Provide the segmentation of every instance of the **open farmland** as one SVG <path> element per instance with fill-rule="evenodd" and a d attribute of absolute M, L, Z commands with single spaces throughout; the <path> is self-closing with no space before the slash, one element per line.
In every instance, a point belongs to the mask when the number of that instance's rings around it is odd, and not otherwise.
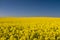
<path fill-rule="evenodd" d="M 60 18 L 44 17 L 22 17 L 18 18 L 0 18 L 0 40 L 60 40 Z"/>

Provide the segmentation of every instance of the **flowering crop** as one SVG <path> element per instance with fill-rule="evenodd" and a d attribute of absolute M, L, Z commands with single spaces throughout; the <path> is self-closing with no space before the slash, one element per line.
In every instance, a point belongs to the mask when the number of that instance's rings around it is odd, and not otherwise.
<path fill-rule="evenodd" d="M 30 19 L 27 21 L 24 20 L 22 21 L 20 20 L 19 22 L 16 22 L 14 21 L 14 22 L 11 22 L 9 21 L 8 22 L 7 21 L 5 22 L 5 21 L 2 22 L 2 21 L 0 22 L 0 40 L 60 40 L 60 24 L 59 23 L 60 23 L 60 21 L 58 19 L 55 20 L 55 19 L 53 20 L 51 19 L 48 20 L 48 19 L 46 19 L 44 20 L 44 19 L 39 19 L 39 20 L 36 19 L 35 21 L 29 21 L 32 20 L 32 19 Z M 27 20 L 27 19 L 26 19 Z M 33 19 L 34 20 L 34 19 Z M 40 20 L 40 21 L 39 20 Z M 51 20 L 52 20 L 52 21 Z M 21 21 L 21 22 L 20 22 Z M 23 22 L 23 23 L 22 23 Z"/>

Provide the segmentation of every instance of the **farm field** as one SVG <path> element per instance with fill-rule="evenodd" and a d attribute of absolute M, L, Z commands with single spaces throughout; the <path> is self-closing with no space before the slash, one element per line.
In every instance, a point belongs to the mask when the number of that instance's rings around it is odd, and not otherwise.
<path fill-rule="evenodd" d="M 0 40 L 60 40 L 60 18 L 48 17 L 18 17 L 20 18 L 16 17 L 17 18 L 11 17 L 12 18 L 9 17 L 7 18 L 0 18 Z"/>

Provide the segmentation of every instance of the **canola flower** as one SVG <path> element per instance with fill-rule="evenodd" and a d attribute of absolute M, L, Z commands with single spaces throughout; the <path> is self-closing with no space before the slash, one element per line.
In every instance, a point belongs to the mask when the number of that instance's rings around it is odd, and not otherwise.
<path fill-rule="evenodd" d="M 27 18 L 27 19 L 23 18 L 24 20 L 21 19 L 21 20 L 20 19 L 17 19 L 15 20 L 13 19 L 13 20 L 8 20 L 8 19 L 5 19 L 5 20 L 0 19 L 1 21 L 0 21 L 0 40 L 60 40 L 60 24 L 59 25 L 60 21 L 59 21 L 60 19 L 59 18 L 57 19 L 57 18 L 51 18 L 49 19 L 49 18 L 39 18 L 37 19 L 37 18 L 34 18 L 32 19 L 32 18 Z M 5 20 L 7 20 L 6 22 Z M 38 20 L 38 19 L 40 19 Z M 36 20 L 35 19 L 36 19 Z M 44 19 L 45 19 L 45 20 Z M 13 20 L 14 20 L 14 21 Z"/>

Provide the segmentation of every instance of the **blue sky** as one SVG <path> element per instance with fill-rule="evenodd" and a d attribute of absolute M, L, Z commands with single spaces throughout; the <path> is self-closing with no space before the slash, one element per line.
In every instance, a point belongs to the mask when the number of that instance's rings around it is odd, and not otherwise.
<path fill-rule="evenodd" d="M 51 16 L 60 17 L 60 1 L 58 0 L 0 0 L 0 17 L 3 16 L 1 17 L 6 16 L 17 16 L 15 17 L 22 16 Z"/>

